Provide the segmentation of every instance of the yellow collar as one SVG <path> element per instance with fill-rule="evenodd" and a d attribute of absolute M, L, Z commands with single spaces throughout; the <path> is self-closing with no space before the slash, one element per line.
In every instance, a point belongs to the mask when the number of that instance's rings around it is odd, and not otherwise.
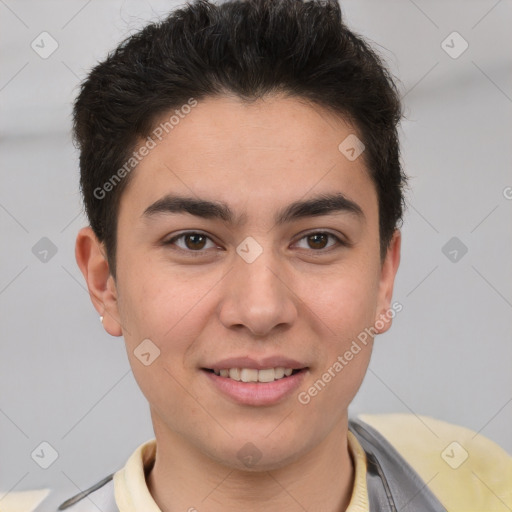
<path fill-rule="evenodd" d="M 161 512 L 150 493 L 147 486 L 145 475 L 154 462 L 156 453 L 156 439 L 152 439 L 140 445 L 129 458 L 124 467 L 115 473 L 114 478 L 115 499 L 120 512 L 157 512 Z M 366 481 L 366 474 L 367 470 L 366 457 L 363 449 L 353 434 L 349 430 L 348 435 L 348 447 L 354 463 L 355 470 L 354 485 L 351 499 L 346 512 L 368 512 L 369 504 Z"/>

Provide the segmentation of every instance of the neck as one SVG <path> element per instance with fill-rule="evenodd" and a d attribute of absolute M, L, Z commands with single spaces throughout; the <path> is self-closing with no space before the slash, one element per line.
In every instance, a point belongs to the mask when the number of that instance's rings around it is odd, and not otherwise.
<path fill-rule="evenodd" d="M 347 439 L 348 426 L 346 421 L 330 433 L 321 443 L 297 460 L 280 468 L 267 471 L 244 471 L 219 463 L 190 445 L 180 436 L 175 433 L 164 436 L 164 443 L 159 436 L 156 428 L 157 446 L 155 463 L 146 478 L 149 491 L 162 512 L 202 511 L 217 512 L 239 511 L 242 507 L 255 512 L 268 512 L 269 508 L 286 512 L 303 512 L 309 510 L 328 512 L 342 512 L 346 510 L 351 498 L 354 480 L 354 470 Z"/>

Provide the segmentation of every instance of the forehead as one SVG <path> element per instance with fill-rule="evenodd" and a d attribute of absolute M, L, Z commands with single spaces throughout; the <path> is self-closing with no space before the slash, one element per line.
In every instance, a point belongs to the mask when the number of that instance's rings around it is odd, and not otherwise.
<path fill-rule="evenodd" d="M 138 208 L 141 214 L 148 204 L 157 200 L 165 194 L 178 192 L 190 196 L 224 200 L 242 211 L 247 211 L 250 204 L 263 207 L 277 201 L 296 200 L 311 194 L 339 191 L 366 204 L 366 209 L 374 208 L 377 199 L 374 186 L 369 176 L 362 156 L 354 160 L 348 159 L 340 149 L 347 137 L 354 137 L 357 132 L 349 123 L 322 108 L 297 98 L 271 97 L 246 104 L 235 97 L 216 97 L 202 100 L 180 117 L 174 116 L 172 130 L 167 123 L 168 133 L 163 132 L 162 140 L 154 139 L 158 143 L 140 162 L 134 171 L 130 184 L 124 195 L 131 195 L 131 205 Z M 157 121 L 154 128 L 163 127 L 175 111 L 164 113 Z"/>

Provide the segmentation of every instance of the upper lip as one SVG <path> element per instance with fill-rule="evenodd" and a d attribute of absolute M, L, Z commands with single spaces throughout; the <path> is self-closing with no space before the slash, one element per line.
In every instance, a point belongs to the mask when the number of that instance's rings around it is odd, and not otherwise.
<path fill-rule="evenodd" d="M 256 369 L 260 370 L 279 367 L 295 369 L 302 369 L 306 367 L 303 363 L 283 356 L 276 355 L 258 359 L 257 359 L 246 356 L 244 357 L 233 357 L 220 360 L 204 368 L 215 370 L 235 368 L 241 368 Z"/>

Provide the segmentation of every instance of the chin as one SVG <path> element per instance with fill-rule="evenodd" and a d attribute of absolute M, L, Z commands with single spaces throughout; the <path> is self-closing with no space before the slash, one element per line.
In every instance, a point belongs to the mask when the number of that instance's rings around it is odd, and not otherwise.
<path fill-rule="evenodd" d="M 216 452 L 209 451 L 211 457 L 221 464 L 232 469 L 254 473 L 277 470 L 287 466 L 299 458 L 303 451 L 303 447 L 298 452 L 297 448 L 303 439 L 293 437 L 288 434 L 285 443 L 281 440 L 271 440 L 268 435 L 268 430 L 265 435 L 257 436 L 256 435 L 250 436 L 245 435 L 236 438 L 229 441 L 226 446 L 219 446 L 221 452 L 215 451 Z"/>

